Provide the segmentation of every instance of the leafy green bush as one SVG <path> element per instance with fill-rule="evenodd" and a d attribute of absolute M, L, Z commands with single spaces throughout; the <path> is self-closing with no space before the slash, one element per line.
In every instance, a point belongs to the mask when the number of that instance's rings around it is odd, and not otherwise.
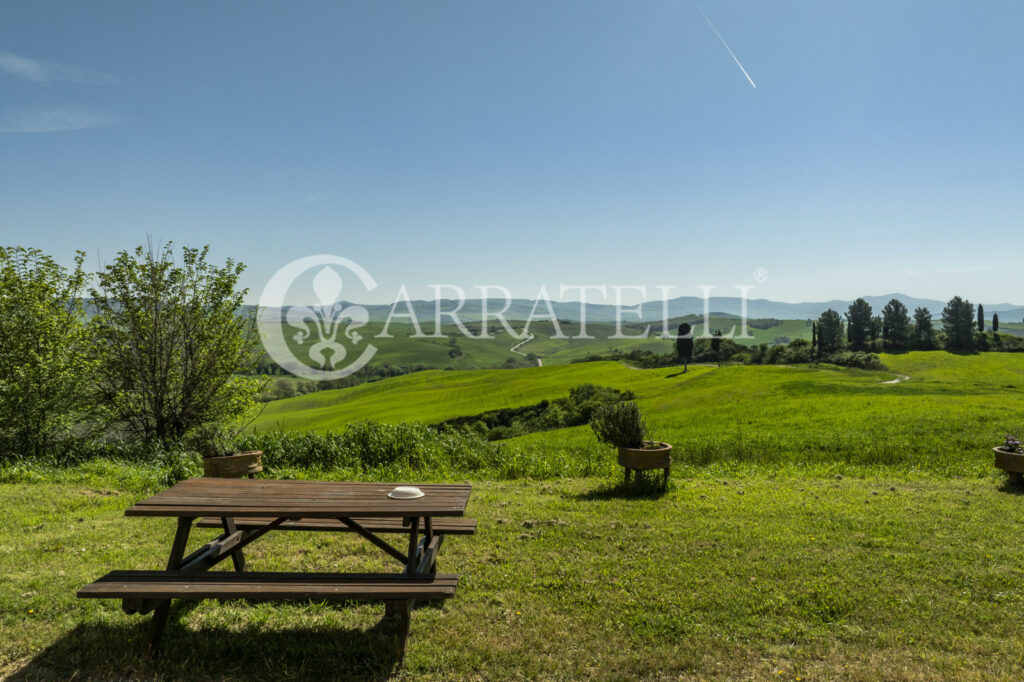
<path fill-rule="evenodd" d="M 871 370 L 882 370 L 887 369 L 876 354 L 854 351 L 844 351 L 829 355 L 823 360 L 828 363 L 843 366 Z"/>
<path fill-rule="evenodd" d="M 599 441 L 616 447 L 629 448 L 640 448 L 648 438 L 648 431 L 646 423 L 641 414 L 638 406 L 635 402 L 629 401 L 600 407 L 594 412 L 590 425 Z"/>
<path fill-rule="evenodd" d="M 184 444 L 205 458 L 220 457 L 235 453 L 233 439 L 226 429 L 216 424 L 206 424 L 191 431 L 185 440 Z"/>
<path fill-rule="evenodd" d="M 0 246 L 0 453 L 0 460 L 11 451 L 39 457 L 73 439 L 73 427 L 82 420 L 88 401 L 93 365 L 88 358 L 90 341 L 83 323 L 81 296 L 87 277 L 82 268 L 85 253 L 77 252 L 74 270 L 68 270 L 37 249 Z"/>
<path fill-rule="evenodd" d="M 436 428 L 470 428 L 485 435 L 488 440 L 500 440 L 535 432 L 582 425 L 589 422 L 594 411 L 600 406 L 632 399 L 632 392 L 588 384 L 583 384 L 571 388 L 568 398 L 559 398 L 551 401 L 543 400 L 535 404 L 516 408 L 504 408 L 473 415 L 453 418 L 440 423 Z"/>
<path fill-rule="evenodd" d="M 472 429 L 437 429 L 414 423 L 386 424 L 368 421 L 350 424 L 342 433 L 283 432 L 279 431 L 247 435 L 237 439 L 236 445 L 243 450 L 263 450 L 263 465 L 269 469 L 285 467 L 290 468 L 343 469 L 361 471 L 388 469 L 412 469 L 442 471 L 474 471 L 494 465 L 497 459 L 497 449 Z"/>

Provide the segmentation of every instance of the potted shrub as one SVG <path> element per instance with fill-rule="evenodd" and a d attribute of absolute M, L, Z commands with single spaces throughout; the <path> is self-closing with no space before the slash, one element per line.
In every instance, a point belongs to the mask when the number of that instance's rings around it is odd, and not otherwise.
<path fill-rule="evenodd" d="M 1011 482 L 1019 485 L 1024 483 L 1024 443 L 1012 435 L 1007 435 L 1002 446 L 993 448 L 995 456 L 995 466 L 1008 472 Z"/>
<path fill-rule="evenodd" d="M 190 434 L 189 443 L 202 456 L 205 477 L 236 477 L 248 476 L 253 479 L 256 473 L 262 472 L 261 459 L 263 451 L 234 452 L 234 436 L 218 425 L 207 425 L 197 429 Z"/>
<path fill-rule="evenodd" d="M 662 469 L 664 473 L 663 485 L 667 486 L 670 471 L 672 445 L 649 439 L 647 426 L 636 403 L 630 401 L 610 404 L 598 408 L 594 411 L 590 424 L 599 441 L 618 448 L 618 463 L 624 467 L 626 484 L 634 475 L 634 482 L 638 482 L 642 471 L 653 469 Z"/>

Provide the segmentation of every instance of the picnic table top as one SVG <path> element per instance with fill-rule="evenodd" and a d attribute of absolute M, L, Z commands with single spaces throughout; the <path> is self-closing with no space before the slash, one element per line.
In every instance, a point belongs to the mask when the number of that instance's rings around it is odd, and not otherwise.
<path fill-rule="evenodd" d="M 425 495 L 417 499 L 391 499 L 386 495 L 399 484 L 383 483 L 253 479 L 195 478 L 180 482 L 168 489 L 135 504 L 126 511 L 126 516 L 193 517 L 208 516 L 247 517 L 328 518 L 372 516 L 377 517 L 463 517 L 471 490 L 469 484 L 417 484 Z"/>

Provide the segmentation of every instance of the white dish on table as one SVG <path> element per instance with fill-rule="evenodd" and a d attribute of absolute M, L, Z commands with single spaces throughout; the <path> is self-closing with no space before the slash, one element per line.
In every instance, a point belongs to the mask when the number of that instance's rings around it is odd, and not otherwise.
<path fill-rule="evenodd" d="M 424 496 L 426 494 L 423 491 L 416 487 L 410 486 L 398 486 L 388 493 L 388 497 L 392 499 L 416 499 Z"/>

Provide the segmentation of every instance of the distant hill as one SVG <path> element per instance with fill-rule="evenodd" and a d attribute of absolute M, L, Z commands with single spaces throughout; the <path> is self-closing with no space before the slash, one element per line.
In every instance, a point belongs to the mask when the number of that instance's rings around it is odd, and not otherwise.
<path fill-rule="evenodd" d="M 780 302 L 763 299 L 749 299 L 747 303 L 747 318 L 773 318 L 781 320 L 803 320 L 817 317 L 830 307 L 844 313 L 854 299 L 796 303 Z M 889 300 L 895 298 L 903 302 L 911 313 L 918 307 L 927 307 L 935 318 L 939 317 L 946 302 L 932 299 L 920 299 L 897 293 L 864 297 L 878 315 Z M 685 296 L 668 300 L 667 308 L 668 318 L 705 314 L 705 300 L 699 297 Z M 535 319 L 548 314 L 547 306 L 530 299 L 514 299 L 504 315 L 507 320 L 527 320 L 536 303 Z M 737 297 L 711 297 L 709 301 L 710 313 L 716 317 L 737 317 L 742 314 L 743 300 Z M 663 301 L 644 302 L 640 316 L 623 307 L 623 322 L 662 320 L 664 316 Z M 1003 323 L 1024 321 L 1024 306 L 1009 304 L 984 304 L 986 317 L 990 318 L 992 312 L 998 312 Z M 616 314 L 615 306 L 604 304 L 586 304 L 586 319 L 591 322 L 614 322 Z M 559 320 L 577 321 L 581 319 L 581 303 L 552 301 L 550 306 Z M 435 317 L 437 301 L 416 300 L 411 303 L 420 324 L 430 323 Z M 458 314 L 464 322 L 480 320 L 484 305 L 480 299 L 470 299 L 464 302 Z M 391 311 L 392 305 L 364 305 L 373 321 L 385 321 Z M 446 324 L 452 322 L 443 312 L 454 310 L 458 302 L 453 299 L 441 299 L 442 322 Z M 487 304 L 491 317 L 502 308 L 503 301 L 493 300 Z M 405 304 L 396 307 L 396 322 L 407 321 Z M 268 318 L 273 315 L 273 311 L 264 311 Z"/>

